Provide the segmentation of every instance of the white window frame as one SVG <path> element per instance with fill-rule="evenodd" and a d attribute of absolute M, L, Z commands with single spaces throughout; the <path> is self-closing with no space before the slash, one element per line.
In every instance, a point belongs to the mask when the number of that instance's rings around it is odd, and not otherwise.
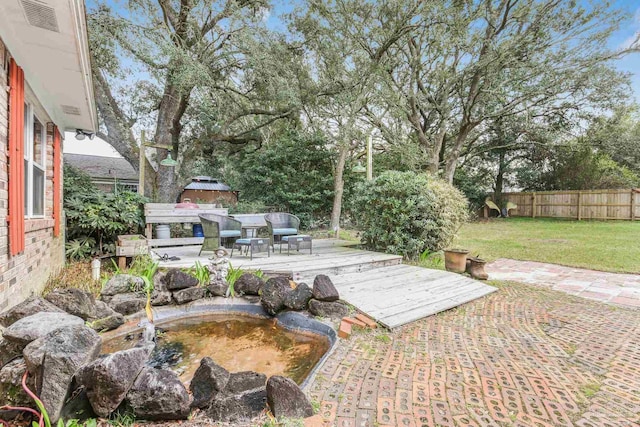
<path fill-rule="evenodd" d="M 28 183 L 25 182 L 26 189 L 25 210 L 25 218 L 44 218 L 46 214 L 46 164 L 47 136 L 46 123 L 38 118 L 31 103 L 25 101 L 24 145 L 24 161 L 27 161 L 27 171 Z M 33 214 L 34 173 L 33 173 L 35 167 L 43 171 L 42 184 L 43 191 L 42 198 L 42 214 Z M 34 141 L 34 125 L 36 120 L 41 124 L 42 130 L 42 154 L 41 163 L 36 162 L 33 151 Z"/>

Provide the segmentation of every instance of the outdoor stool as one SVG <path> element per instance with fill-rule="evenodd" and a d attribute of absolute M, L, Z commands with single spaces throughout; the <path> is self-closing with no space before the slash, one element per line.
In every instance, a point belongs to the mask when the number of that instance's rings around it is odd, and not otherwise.
<path fill-rule="evenodd" d="M 269 258 L 270 252 L 269 248 L 270 244 L 270 240 L 267 238 L 242 238 L 236 240 L 232 246 L 231 255 L 232 258 L 234 249 L 239 249 L 241 253 L 243 248 L 250 254 L 250 258 L 252 261 L 253 252 L 265 252 L 265 247 Z"/>
<path fill-rule="evenodd" d="M 307 235 L 290 235 L 288 236 L 282 236 L 280 243 L 280 254 L 282 251 L 282 244 L 285 243 L 287 244 L 287 255 L 290 255 L 291 248 L 295 248 L 298 252 L 301 249 L 309 249 L 312 255 L 312 240 L 311 236 Z"/>

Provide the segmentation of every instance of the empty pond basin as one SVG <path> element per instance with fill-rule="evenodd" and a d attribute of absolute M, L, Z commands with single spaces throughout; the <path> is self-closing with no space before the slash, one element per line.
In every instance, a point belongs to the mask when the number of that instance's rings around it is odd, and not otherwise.
<path fill-rule="evenodd" d="M 274 320 L 249 315 L 225 313 L 227 314 L 208 314 L 197 317 L 188 317 L 156 323 L 156 337 L 157 345 L 149 361 L 150 366 L 170 368 L 179 374 L 183 382 L 189 382 L 203 357 L 210 357 L 217 363 L 232 372 L 252 370 L 267 375 L 285 375 L 300 385 L 331 346 L 327 336 L 315 333 L 289 330 L 278 325 Z M 132 347 L 138 342 L 139 330 L 132 333 L 114 337 L 103 342 L 102 353 L 109 353 Z"/>

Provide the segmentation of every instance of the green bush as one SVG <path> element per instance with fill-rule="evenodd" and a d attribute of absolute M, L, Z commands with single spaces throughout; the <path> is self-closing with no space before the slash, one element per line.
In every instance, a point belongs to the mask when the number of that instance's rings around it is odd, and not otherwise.
<path fill-rule="evenodd" d="M 225 178 L 233 188 L 240 191 L 240 204 L 233 211 L 253 210 L 259 212 L 266 208 L 270 211 L 278 211 L 289 212 L 298 216 L 304 229 L 317 227 L 326 223 L 331 211 L 333 199 L 333 154 L 327 147 L 326 142 L 321 136 L 290 131 L 284 133 L 258 150 L 242 153 L 234 162 L 233 168 L 225 173 Z"/>
<path fill-rule="evenodd" d="M 69 166 L 65 166 L 64 173 L 64 208 L 67 221 L 66 228 L 66 235 L 67 239 L 66 250 L 67 257 L 71 259 L 80 259 L 95 255 L 99 255 L 107 253 L 115 253 L 115 244 L 118 235 L 138 233 L 144 225 L 143 214 L 143 204 L 147 200 L 138 194 L 127 190 L 120 190 L 116 193 L 105 193 L 96 188 L 82 172 Z"/>
<path fill-rule="evenodd" d="M 386 171 L 373 180 L 361 183 L 356 189 L 350 201 L 350 206 L 354 220 L 361 233 L 362 244 L 368 249 L 400 254 L 409 259 L 415 259 L 426 250 L 431 251 L 441 250 L 450 244 L 455 234 L 468 217 L 468 205 L 467 200 L 460 191 L 443 181 L 425 174 L 418 174 L 411 172 Z"/>

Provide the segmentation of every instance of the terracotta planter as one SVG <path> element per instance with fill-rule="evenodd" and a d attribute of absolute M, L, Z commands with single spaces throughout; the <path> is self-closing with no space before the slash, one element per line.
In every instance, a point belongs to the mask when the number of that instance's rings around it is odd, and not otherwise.
<path fill-rule="evenodd" d="M 464 273 L 466 269 L 467 257 L 469 251 L 462 249 L 450 249 L 444 251 L 445 259 L 445 267 L 447 271 L 459 273 Z"/>
<path fill-rule="evenodd" d="M 488 280 L 488 275 L 484 269 L 487 261 L 476 257 L 468 257 L 467 262 L 466 271 L 472 278 L 480 280 Z"/>

